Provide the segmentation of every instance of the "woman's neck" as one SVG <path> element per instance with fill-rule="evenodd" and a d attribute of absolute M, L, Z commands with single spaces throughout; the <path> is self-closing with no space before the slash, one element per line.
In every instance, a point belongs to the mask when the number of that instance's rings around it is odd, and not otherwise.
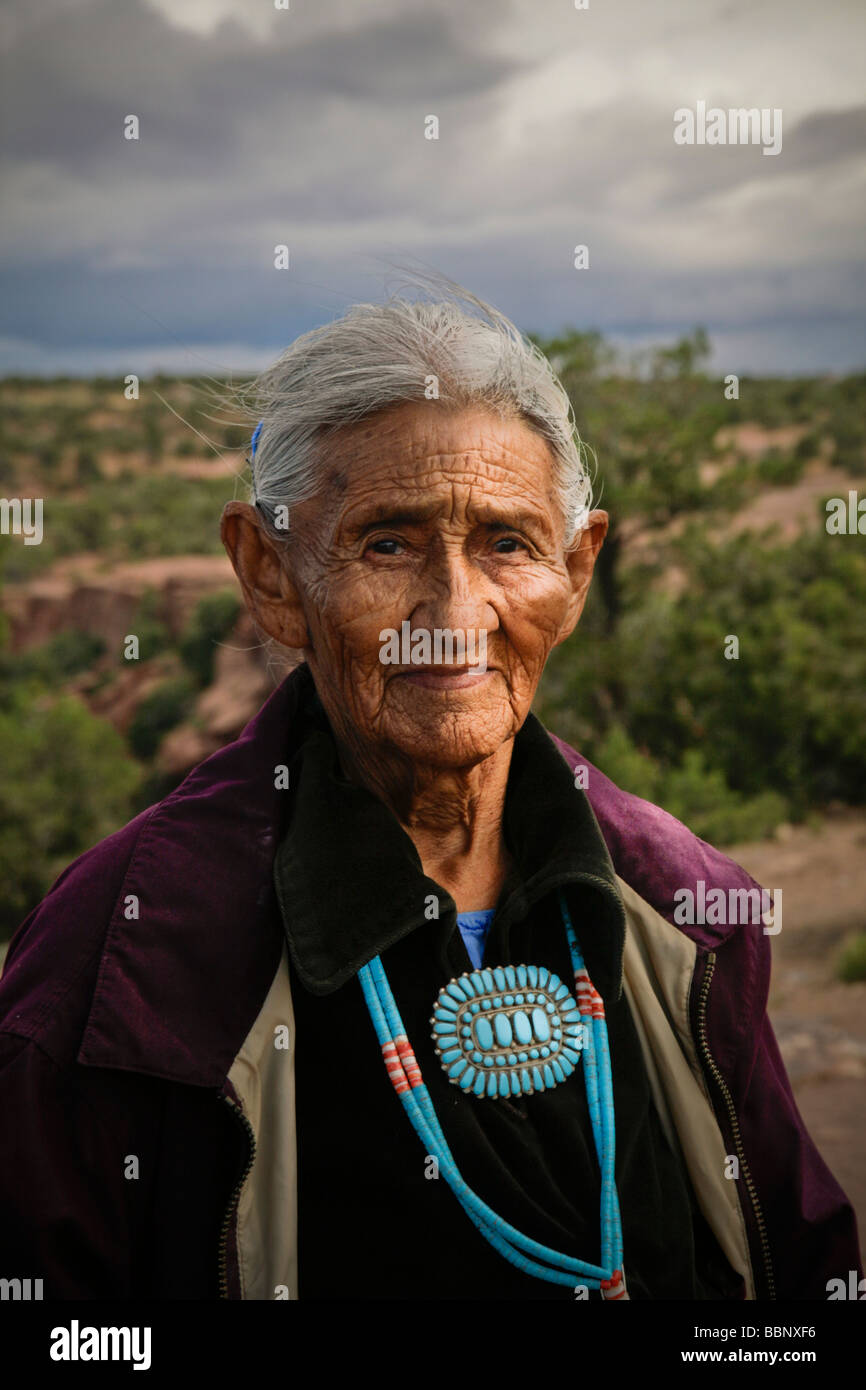
<path fill-rule="evenodd" d="M 356 746 L 350 749 L 338 741 L 340 763 L 347 777 L 371 790 L 393 811 L 418 851 L 425 874 L 451 893 L 460 912 L 495 906 L 510 864 L 503 831 L 503 815 L 513 741 L 509 740 L 491 756 L 470 767 L 454 769 L 421 765 L 399 755 L 383 759 L 379 750 L 374 754 Z"/>

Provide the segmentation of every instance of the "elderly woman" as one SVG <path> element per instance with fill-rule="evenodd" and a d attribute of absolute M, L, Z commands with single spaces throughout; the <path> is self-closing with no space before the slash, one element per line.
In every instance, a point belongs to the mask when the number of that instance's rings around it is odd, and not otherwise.
<path fill-rule="evenodd" d="M 298 340 L 257 384 L 260 415 L 252 450 L 254 504 L 228 504 L 221 529 L 249 608 L 264 634 L 305 657 L 233 744 L 195 768 L 179 789 L 73 863 L 15 936 L 1 988 L 3 1113 L 16 1115 L 3 1173 L 5 1264 L 44 1279 L 45 1297 L 608 1299 L 818 1299 L 859 1265 L 853 1212 L 803 1129 L 766 1015 L 769 943 L 761 924 L 678 926 L 674 894 L 702 883 L 733 894 L 756 888 L 745 873 L 660 810 L 623 792 L 542 727 L 530 710 L 549 653 L 576 630 L 608 519 L 595 509 L 567 398 L 545 359 L 502 316 L 470 295 L 447 294 L 438 302 L 402 299 L 362 306 Z"/>

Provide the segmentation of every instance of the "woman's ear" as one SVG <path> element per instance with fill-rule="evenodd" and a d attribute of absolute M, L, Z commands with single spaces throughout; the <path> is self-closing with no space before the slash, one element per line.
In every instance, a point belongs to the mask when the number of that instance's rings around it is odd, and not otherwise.
<path fill-rule="evenodd" d="M 609 522 L 608 514 L 601 510 L 593 510 L 589 515 L 578 546 L 566 555 L 566 564 L 572 587 L 566 615 L 555 645 L 561 645 L 574 630 L 583 611 L 597 557 L 607 533 Z"/>
<path fill-rule="evenodd" d="M 299 593 L 284 557 L 268 533 L 260 513 L 251 504 L 231 500 L 224 508 L 221 520 L 221 537 L 241 586 L 247 608 L 261 628 L 284 646 L 300 650 L 310 645 L 310 637 Z"/>

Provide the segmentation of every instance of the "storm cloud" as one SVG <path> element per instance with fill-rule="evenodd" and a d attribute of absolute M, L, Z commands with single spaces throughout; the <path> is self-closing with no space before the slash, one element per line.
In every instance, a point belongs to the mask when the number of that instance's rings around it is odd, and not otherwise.
<path fill-rule="evenodd" d="M 245 370 L 266 363 L 298 333 L 333 316 L 355 300 L 381 297 L 386 263 L 413 258 L 461 280 L 533 331 L 596 327 L 627 347 L 706 325 L 725 370 L 790 371 L 861 367 L 866 359 L 862 220 L 866 122 L 861 64 L 865 12 L 859 3 L 675 3 L 591 2 L 582 12 L 565 0 L 356 0 L 291 0 L 287 11 L 263 0 L 49 0 L 36 7 L 18 0 L 7 8 L 0 38 L 2 71 L 0 371 Z M 699 100 L 722 107 L 781 108 L 783 151 L 768 160 L 756 146 L 676 146 L 672 113 Z M 290 247 L 290 270 L 274 269 L 274 246 Z M 589 270 L 573 268 L 576 244 L 589 246 Z M 125 117 L 138 117 L 140 139 L 124 139 Z M 425 139 L 425 119 L 438 118 L 439 139 Z"/>

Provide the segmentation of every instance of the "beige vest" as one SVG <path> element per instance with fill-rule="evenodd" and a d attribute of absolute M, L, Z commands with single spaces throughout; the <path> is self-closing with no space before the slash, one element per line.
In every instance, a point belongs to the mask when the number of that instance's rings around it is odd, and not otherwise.
<path fill-rule="evenodd" d="M 663 1126 L 672 1146 L 680 1148 L 701 1210 L 732 1268 L 744 1278 L 747 1298 L 756 1298 L 745 1224 L 734 1181 L 725 1177 L 727 1156 L 692 1039 L 688 1016 L 688 999 L 696 958 L 695 945 L 618 877 L 627 921 L 623 969 L 624 987 L 641 1044 L 654 1100 Z M 228 1074 L 256 1138 L 256 1157 L 240 1196 L 237 1225 L 238 1261 L 243 1299 L 297 1298 L 297 1148 L 294 1064 L 295 1030 L 286 945 L 265 1003 Z"/>

